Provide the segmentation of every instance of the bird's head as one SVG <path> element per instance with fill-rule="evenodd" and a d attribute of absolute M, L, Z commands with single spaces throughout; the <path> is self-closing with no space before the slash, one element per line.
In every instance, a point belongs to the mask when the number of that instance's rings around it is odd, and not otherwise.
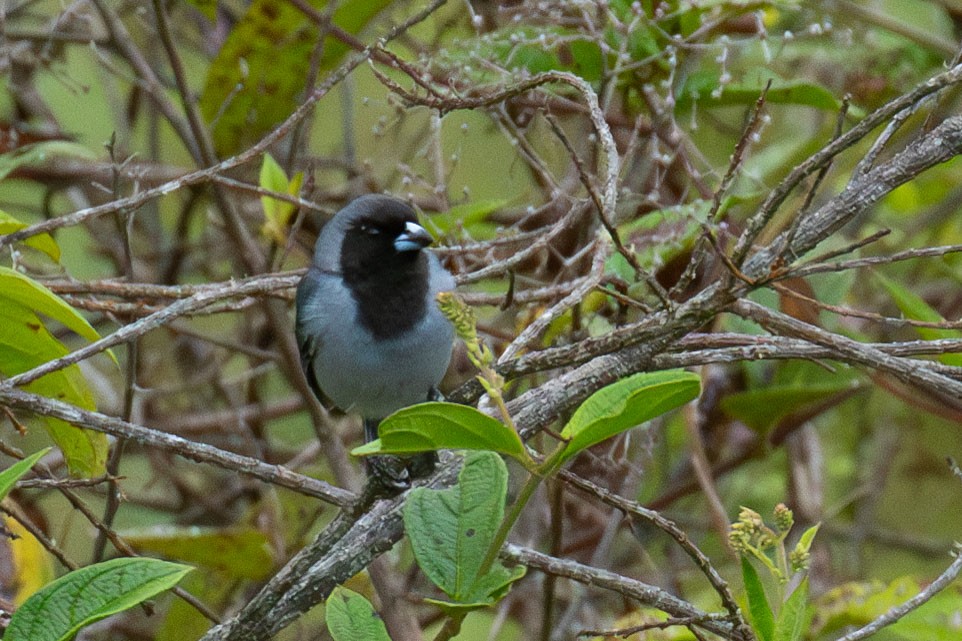
<path fill-rule="evenodd" d="M 344 235 L 340 250 L 340 266 L 342 274 L 360 274 L 380 271 L 402 269 L 423 260 L 421 250 L 433 243 L 433 238 L 418 222 L 414 210 L 403 201 L 383 196 L 368 196 L 357 200 L 339 216 L 348 215 L 343 227 Z"/>

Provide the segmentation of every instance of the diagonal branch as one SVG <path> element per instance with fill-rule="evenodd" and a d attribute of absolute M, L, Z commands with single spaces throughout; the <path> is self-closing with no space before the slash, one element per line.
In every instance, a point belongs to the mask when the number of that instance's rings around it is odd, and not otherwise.
<path fill-rule="evenodd" d="M 342 507 L 353 504 L 356 498 L 354 494 L 319 480 L 299 474 L 281 466 L 270 465 L 254 458 L 229 452 L 206 444 L 198 443 L 164 432 L 129 423 L 120 419 L 84 409 L 53 399 L 15 389 L 0 388 L 0 405 L 32 412 L 39 415 L 56 418 L 74 425 L 133 441 L 192 460 L 206 463 L 253 477 Z"/>

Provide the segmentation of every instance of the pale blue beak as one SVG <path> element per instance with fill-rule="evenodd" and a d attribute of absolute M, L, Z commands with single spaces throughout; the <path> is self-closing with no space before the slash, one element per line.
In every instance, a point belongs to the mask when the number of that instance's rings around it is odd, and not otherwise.
<path fill-rule="evenodd" d="M 433 238 L 424 228 L 417 224 L 412 222 L 407 222 L 404 231 L 396 237 L 394 244 L 395 250 L 400 253 L 420 250 L 428 246 L 433 242 Z"/>

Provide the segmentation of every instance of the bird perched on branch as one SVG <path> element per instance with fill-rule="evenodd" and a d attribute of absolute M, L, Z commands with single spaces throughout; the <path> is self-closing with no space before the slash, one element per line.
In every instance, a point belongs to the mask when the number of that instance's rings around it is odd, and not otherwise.
<path fill-rule="evenodd" d="M 296 298 L 296 334 L 303 369 L 317 398 L 326 398 L 342 410 L 359 414 L 364 420 L 365 440 L 377 439 L 379 421 L 400 408 L 440 397 L 436 389 L 451 360 L 454 331 L 435 303 L 437 293 L 454 289 L 454 278 L 426 248 L 434 240 L 418 222 L 414 210 L 404 201 L 384 195 L 365 195 L 351 202 L 329 221 L 318 236 L 312 264 L 298 286 Z M 435 458 L 423 456 L 406 459 L 382 456 L 369 461 L 369 473 L 386 486 L 401 488 L 409 486 L 411 478 L 431 470 Z"/>

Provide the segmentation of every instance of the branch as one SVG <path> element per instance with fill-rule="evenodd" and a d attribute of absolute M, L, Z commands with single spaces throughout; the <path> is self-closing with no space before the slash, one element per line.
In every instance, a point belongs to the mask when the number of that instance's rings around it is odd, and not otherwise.
<path fill-rule="evenodd" d="M 208 631 L 200 641 L 266 641 L 297 617 L 325 599 L 336 586 L 362 570 L 375 558 L 392 547 L 403 536 L 402 509 L 407 496 L 406 492 L 391 498 L 376 501 L 354 521 L 355 515 L 344 511 L 308 545 L 296 554 L 234 618 Z M 418 486 L 447 487 L 454 483 L 459 467 L 459 458 L 445 454 L 445 460 L 439 471 L 426 481 L 417 483 Z"/>
<path fill-rule="evenodd" d="M 732 260 L 736 265 L 740 263 L 749 251 L 759 234 L 794 188 L 798 186 L 804 178 L 820 168 L 841 152 L 857 143 L 874 129 L 900 112 L 911 107 L 928 96 L 942 89 L 962 81 L 962 65 L 958 65 L 918 86 L 915 90 L 897 98 L 870 114 L 849 131 L 837 138 L 792 170 L 789 174 L 768 196 L 760 207 L 758 212 L 750 219 L 738 241 L 732 255 Z"/>
<path fill-rule="evenodd" d="M 560 470 L 559 477 L 581 491 L 624 513 L 640 518 L 652 523 L 671 536 L 706 576 L 721 599 L 724 607 L 728 610 L 730 619 L 746 638 L 752 638 L 752 634 L 746 623 L 742 618 L 740 609 L 726 582 L 712 565 L 707 556 L 691 542 L 686 533 L 673 522 L 655 511 L 644 507 L 636 502 L 624 498 L 567 470 Z"/>
<path fill-rule="evenodd" d="M 286 136 L 296 125 L 313 111 L 315 105 L 356 68 L 369 59 L 376 48 L 397 37 L 415 24 L 425 19 L 448 0 L 433 0 L 429 5 L 406 21 L 396 26 L 383 38 L 350 57 L 327 76 L 291 114 L 288 118 L 255 144 L 236 155 L 212 166 L 195 171 L 151 189 L 98 206 L 84 208 L 73 213 L 46 220 L 10 234 L 0 236 L 0 249 L 41 233 L 47 233 L 60 228 L 80 224 L 94 218 L 117 211 L 135 209 L 154 199 L 186 187 L 211 181 L 216 176 L 260 157 L 263 152 Z"/>
<path fill-rule="evenodd" d="M 888 373 L 927 392 L 946 397 L 950 400 L 962 399 L 962 382 L 935 371 L 936 364 L 924 361 L 893 356 L 862 343 L 803 322 L 748 300 L 744 299 L 736 302 L 731 309 L 737 314 L 752 320 L 769 330 L 797 337 L 830 349 L 836 354 L 836 359 L 868 366 L 874 369 Z"/>
<path fill-rule="evenodd" d="M 952 564 L 934 581 L 918 594 L 901 604 L 890 609 L 884 614 L 863 627 L 838 639 L 837 641 L 860 641 L 869 637 L 886 627 L 894 623 L 909 613 L 918 608 L 947 587 L 962 573 L 962 548 L 957 544 L 954 550 L 956 557 Z"/>
<path fill-rule="evenodd" d="M 656 608 L 676 617 L 684 617 L 698 620 L 698 626 L 728 639 L 745 639 L 722 617 L 713 619 L 686 602 L 657 587 L 605 570 L 589 566 L 570 560 L 557 558 L 532 550 L 508 543 L 502 550 L 501 558 L 507 561 L 524 565 L 552 575 L 562 576 L 584 584 L 607 589 L 644 604 Z"/>
<path fill-rule="evenodd" d="M 0 405 L 29 411 L 42 416 L 57 418 L 73 425 L 127 439 L 192 460 L 209 464 L 256 478 L 342 507 L 353 504 L 356 498 L 354 494 L 319 480 L 293 472 L 283 467 L 264 463 L 254 458 L 225 451 L 212 446 L 194 442 L 174 435 L 137 425 L 96 412 L 86 410 L 43 396 L 5 387 L 0 387 Z"/>
<path fill-rule="evenodd" d="M 265 275 L 237 282 L 226 282 L 210 288 L 203 288 L 188 298 L 179 300 L 164 308 L 137 321 L 124 326 L 113 333 L 71 353 L 0 382 L 0 390 L 25 385 L 45 375 L 74 364 L 171 322 L 182 316 L 196 312 L 218 301 L 235 297 L 269 293 L 277 289 L 295 286 L 298 278 L 294 276 Z"/>

